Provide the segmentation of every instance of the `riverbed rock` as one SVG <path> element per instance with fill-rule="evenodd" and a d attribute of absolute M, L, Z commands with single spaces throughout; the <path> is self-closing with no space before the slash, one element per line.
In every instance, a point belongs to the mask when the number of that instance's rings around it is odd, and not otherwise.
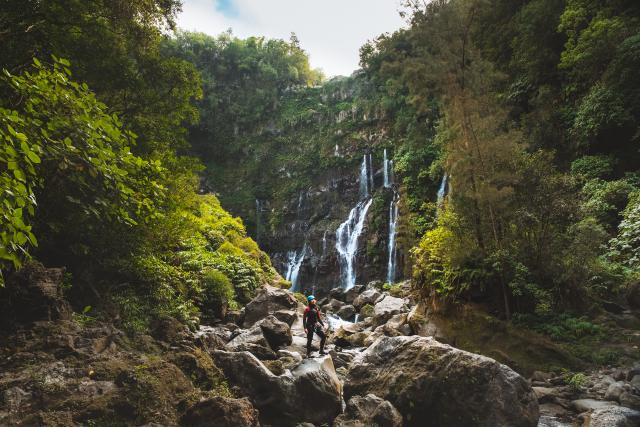
<path fill-rule="evenodd" d="M 355 298 L 353 302 L 353 306 L 358 309 L 359 309 L 366 305 L 374 305 L 379 298 L 383 295 L 376 289 L 367 289 Z"/>
<path fill-rule="evenodd" d="M 272 349 L 276 350 L 281 347 L 289 345 L 292 343 L 292 334 L 290 326 L 286 323 L 278 320 L 275 316 L 271 315 L 259 322 L 259 326 L 267 342 Z"/>
<path fill-rule="evenodd" d="M 618 381 L 609 385 L 605 394 L 605 400 L 620 402 L 620 396 L 626 391 L 631 391 L 631 386 L 622 381 Z"/>
<path fill-rule="evenodd" d="M 514 371 L 490 358 L 460 350 L 438 342 L 431 338 L 402 336 L 398 337 L 382 337 L 354 359 L 345 381 L 345 397 L 372 393 L 391 402 L 404 416 L 406 426 L 426 426 L 481 425 L 523 427 L 535 427 L 538 419 L 538 405 L 536 397 L 526 380 Z"/>
<path fill-rule="evenodd" d="M 265 360 L 277 359 L 277 355 L 271 348 L 263 333 L 262 327 L 258 324 L 247 330 L 243 331 L 225 345 L 228 350 L 236 352 L 247 351 L 253 354 L 260 359 Z"/>
<path fill-rule="evenodd" d="M 630 408 L 637 410 L 640 410 L 640 397 L 629 390 L 625 390 L 620 396 L 618 400 L 621 405 Z"/>
<path fill-rule="evenodd" d="M 245 306 L 244 327 L 249 328 L 258 321 L 270 315 L 282 310 L 291 310 L 295 311 L 298 307 L 298 303 L 290 292 L 267 285 L 260 290 L 254 299 Z"/>
<path fill-rule="evenodd" d="M 589 415 L 588 427 L 636 427 L 640 425 L 640 412 L 628 408 L 616 406 L 607 406 L 602 408 L 596 409 Z"/>
<path fill-rule="evenodd" d="M 356 311 L 353 305 L 345 305 L 339 309 L 336 313 L 339 317 L 345 320 L 348 320 L 352 318 L 356 313 Z"/>
<path fill-rule="evenodd" d="M 188 427 L 225 426 L 250 427 L 259 427 L 260 424 L 258 416 L 258 412 L 247 398 L 237 399 L 221 397 L 214 397 L 200 401 L 189 408 L 181 420 L 181 425 Z"/>
<path fill-rule="evenodd" d="M 345 292 L 344 297 L 344 302 L 347 304 L 352 304 L 359 294 L 365 290 L 365 286 L 361 285 L 356 285 Z"/>
<path fill-rule="evenodd" d="M 71 320 L 72 310 L 68 302 L 64 299 L 62 287 L 65 270 L 61 268 L 46 268 L 39 262 L 29 262 L 21 269 L 8 278 L 5 289 L 0 289 L 1 298 L 0 303 L 3 307 L 0 317 L 0 327 L 9 329 L 9 324 L 28 324 L 39 321 Z"/>
<path fill-rule="evenodd" d="M 374 307 L 373 320 L 374 325 L 381 325 L 388 321 L 393 316 L 408 311 L 408 307 L 403 299 L 390 296 L 391 295 L 386 295 L 382 300 L 376 303 Z"/>
<path fill-rule="evenodd" d="M 603 401 L 587 398 L 585 399 L 578 399 L 571 402 L 571 406 L 578 412 L 582 412 L 593 411 L 597 409 L 606 408 L 612 406 L 617 406 L 617 404 L 609 401 Z"/>
<path fill-rule="evenodd" d="M 298 316 L 297 312 L 294 310 L 279 310 L 274 313 L 274 315 L 278 320 L 287 324 L 291 327 L 294 323 Z"/>
<path fill-rule="evenodd" d="M 316 424 L 329 423 L 341 412 L 341 384 L 337 377 L 331 357 L 327 356 L 320 358 L 306 359 L 293 370 L 279 375 L 272 374 L 255 356 L 248 352 L 237 352 L 215 351 L 213 355 L 217 365 L 223 370 L 230 384 L 238 388 L 242 394 L 248 397 L 259 411 L 265 423 L 283 426 L 294 425 L 299 422 L 310 422 Z"/>
<path fill-rule="evenodd" d="M 372 394 L 365 396 L 355 396 L 351 398 L 347 404 L 345 412 L 336 418 L 332 427 L 367 427 L 371 426 L 386 427 L 401 427 L 403 422 L 402 416 L 398 411 L 391 403 Z"/>

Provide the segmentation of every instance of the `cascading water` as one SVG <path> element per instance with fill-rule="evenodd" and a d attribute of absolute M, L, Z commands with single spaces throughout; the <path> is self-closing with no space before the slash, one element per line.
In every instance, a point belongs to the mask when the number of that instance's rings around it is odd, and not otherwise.
<path fill-rule="evenodd" d="M 368 161 L 366 153 L 363 157 L 363 161 L 361 165 L 360 172 L 359 182 L 360 194 L 360 198 L 368 198 L 370 194 L 369 182 L 368 171 Z"/>
<path fill-rule="evenodd" d="M 325 230 L 323 234 L 322 243 L 322 251 L 321 258 L 323 258 L 326 256 L 327 242 L 327 230 Z"/>
<path fill-rule="evenodd" d="M 374 179 L 373 174 L 372 159 L 372 155 L 370 152 L 367 157 L 368 161 L 367 168 L 367 174 L 369 186 L 369 191 L 370 195 L 373 192 L 374 188 Z"/>
<path fill-rule="evenodd" d="M 290 291 L 298 291 L 298 277 L 300 268 L 303 261 L 305 257 L 307 248 L 305 244 L 299 254 L 297 251 L 289 251 L 287 254 L 288 258 L 287 265 L 287 270 L 284 278 L 292 283 Z"/>
<path fill-rule="evenodd" d="M 396 275 L 396 260 L 397 256 L 396 239 L 396 235 L 398 215 L 398 208 L 399 194 L 395 191 L 393 198 L 390 204 L 389 213 L 389 225 L 388 248 L 387 276 L 386 281 L 388 283 L 394 283 Z"/>
<path fill-rule="evenodd" d="M 348 289 L 354 286 L 356 281 L 355 260 L 358 247 L 358 240 L 363 229 L 366 216 L 372 202 L 370 196 L 372 188 L 372 174 L 370 166 L 371 162 L 371 155 L 364 154 L 360 170 L 360 200 L 350 212 L 347 220 L 340 225 L 336 232 L 336 247 L 339 257 L 341 272 L 341 281 L 342 287 Z"/>
<path fill-rule="evenodd" d="M 383 156 L 383 185 L 385 188 L 389 188 L 391 184 L 390 185 L 389 172 L 389 161 L 387 157 L 387 151 L 388 150 L 384 149 Z"/>
<path fill-rule="evenodd" d="M 372 203 L 373 199 L 369 199 L 361 201 L 351 210 L 349 216 L 346 221 L 339 226 L 336 232 L 336 248 L 339 255 L 341 270 L 342 287 L 350 290 L 355 284 L 356 278 L 355 261 L 358 245 L 358 240 L 363 229 L 366 215 Z"/>
<path fill-rule="evenodd" d="M 438 210 L 441 208 L 444 202 L 444 198 L 447 192 L 448 180 L 448 175 L 445 173 L 443 176 L 437 195 L 437 206 Z"/>

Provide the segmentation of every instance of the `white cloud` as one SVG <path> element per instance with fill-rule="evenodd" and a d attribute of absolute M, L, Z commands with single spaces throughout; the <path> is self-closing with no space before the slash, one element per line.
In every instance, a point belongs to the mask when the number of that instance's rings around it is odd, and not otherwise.
<path fill-rule="evenodd" d="M 288 39 L 291 32 L 296 32 L 302 46 L 310 55 L 312 66 L 322 68 L 328 76 L 339 75 L 348 75 L 358 68 L 359 48 L 368 40 L 372 39 L 385 32 L 392 32 L 405 24 L 398 14 L 399 0 L 234 0 L 235 14 L 228 16 L 217 10 L 217 0 L 184 0 L 183 12 L 178 19 L 178 25 L 185 30 L 194 30 L 216 35 L 231 27 L 237 37 L 259 36 Z"/>

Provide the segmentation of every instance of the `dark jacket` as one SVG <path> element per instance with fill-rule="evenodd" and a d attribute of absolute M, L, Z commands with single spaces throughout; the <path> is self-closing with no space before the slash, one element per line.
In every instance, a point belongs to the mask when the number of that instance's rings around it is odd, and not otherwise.
<path fill-rule="evenodd" d="M 304 312 L 303 319 L 303 325 L 304 329 L 312 328 L 317 323 L 324 326 L 321 316 L 320 310 L 316 306 L 312 307 L 311 306 L 307 306 Z"/>

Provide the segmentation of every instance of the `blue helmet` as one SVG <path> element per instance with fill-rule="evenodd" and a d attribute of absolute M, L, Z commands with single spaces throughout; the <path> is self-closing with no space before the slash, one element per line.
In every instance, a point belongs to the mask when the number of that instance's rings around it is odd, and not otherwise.
<path fill-rule="evenodd" d="M 310 302 L 316 298 L 312 295 L 310 295 L 307 297 L 307 301 Z"/>

